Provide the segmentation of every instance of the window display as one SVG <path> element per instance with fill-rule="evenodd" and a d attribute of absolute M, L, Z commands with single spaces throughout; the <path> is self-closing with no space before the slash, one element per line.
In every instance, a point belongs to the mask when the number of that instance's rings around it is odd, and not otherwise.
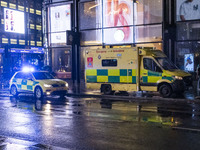
<path fill-rule="evenodd" d="M 52 33 L 51 36 L 51 43 L 66 43 L 66 30 L 71 30 L 71 10 L 70 5 L 63 5 L 59 6 L 51 7 L 50 10 L 51 25 L 50 32 Z"/>
<path fill-rule="evenodd" d="M 4 8 L 4 19 L 5 21 L 4 28 L 6 32 L 11 32 L 24 34 L 25 32 L 25 26 L 24 21 L 25 23 L 24 16 L 24 12 L 14 10 L 10 9 Z"/>
<path fill-rule="evenodd" d="M 185 54 L 184 57 L 184 70 L 187 71 L 192 71 L 193 73 L 194 69 L 194 54 Z"/>
<path fill-rule="evenodd" d="M 177 21 L 195 20 L 200 19 L 200 1 L 198 0 L 177 0 Z"/>

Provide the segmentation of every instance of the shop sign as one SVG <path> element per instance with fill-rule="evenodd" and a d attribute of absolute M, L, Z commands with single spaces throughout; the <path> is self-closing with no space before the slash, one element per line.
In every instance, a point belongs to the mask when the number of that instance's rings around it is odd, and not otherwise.
<path fill-rule="evenodd" d="M 11 48 L 11 53 L 38 53 L 43 54 L 44 52 L 44 50 L 40 49 L 23 49 L 15 48 Z"/>

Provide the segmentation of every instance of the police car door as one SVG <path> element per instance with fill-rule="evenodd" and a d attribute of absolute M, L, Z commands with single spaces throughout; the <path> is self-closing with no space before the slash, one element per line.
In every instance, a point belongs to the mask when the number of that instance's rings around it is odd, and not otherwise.
<path fill-rule="evenodd" d="M 24 91 L 28 91 L 26 92 L 31 91 L 29 92 L 33 91 L 33 77 L 31 73 L 24 73 L 22 83 L 21 90 Z"/>
<path fill-rule="evenodd" d="M 143 57 L 143 66 L 141 66 L 140 79 L 140 81 L 141 89 L 145 91 L 157 91 L 157 81 L 161 79 L 162 79 L 162 71 L 158 65 L 154 60 L 153 58 L 149 57 Z"/>

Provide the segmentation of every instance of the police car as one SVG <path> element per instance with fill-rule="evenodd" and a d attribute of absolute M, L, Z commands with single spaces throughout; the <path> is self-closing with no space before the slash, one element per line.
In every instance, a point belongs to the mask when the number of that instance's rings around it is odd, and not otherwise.
<path fill-rule="evenodd" d="M 30 72 L 20 71 L 14 74 L 10 81 L 10 87 L 9 85 L 10 92 L 13 96 L 17 96 L 20 93 L 30 93 L 34 94 L 35 98 L 40 99 L 44 96 L 57 95 L 61 95 L 59 96 L 63 97 L 67 94 L 68 88 L 68 83 L 64 81 L 59 79 L 55 79 L 50 73 L 43 71 L 34 71 Z"/>

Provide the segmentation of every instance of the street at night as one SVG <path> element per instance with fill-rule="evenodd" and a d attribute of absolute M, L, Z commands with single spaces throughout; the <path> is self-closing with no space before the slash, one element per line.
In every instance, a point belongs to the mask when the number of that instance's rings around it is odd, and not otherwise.
<path fill-rule="evenodd" d="M 66 99 L 59 99 L 59 97 L 49 98 L 42 100 L 35 100 L 33 97 L 21 95 L 17 98 L 11 97 L 8 93 L 8 91 L 1 91 L 0 104 L 0 114 L 1 122 L 0 126 L 1 140 L 1 149 L 75 149 L 79 150 L 86 149 L 88 150 L 93 149 L 132 149 L 136 150 L 151 149 L 155 150 L 176 149 L 199 149 L 200 144 L 199 140 L 200 136 L 200 126 L 199 121 L 200 109 L 198 101 L 193 102 L 193 100 L 179 101 L 175 99 L 169 101 L 164 99 L 155 101 L 151 100 L 131 100 L 127 101 L 121 100 L 112 100 L 97 98 L 66 97 Z"/>

